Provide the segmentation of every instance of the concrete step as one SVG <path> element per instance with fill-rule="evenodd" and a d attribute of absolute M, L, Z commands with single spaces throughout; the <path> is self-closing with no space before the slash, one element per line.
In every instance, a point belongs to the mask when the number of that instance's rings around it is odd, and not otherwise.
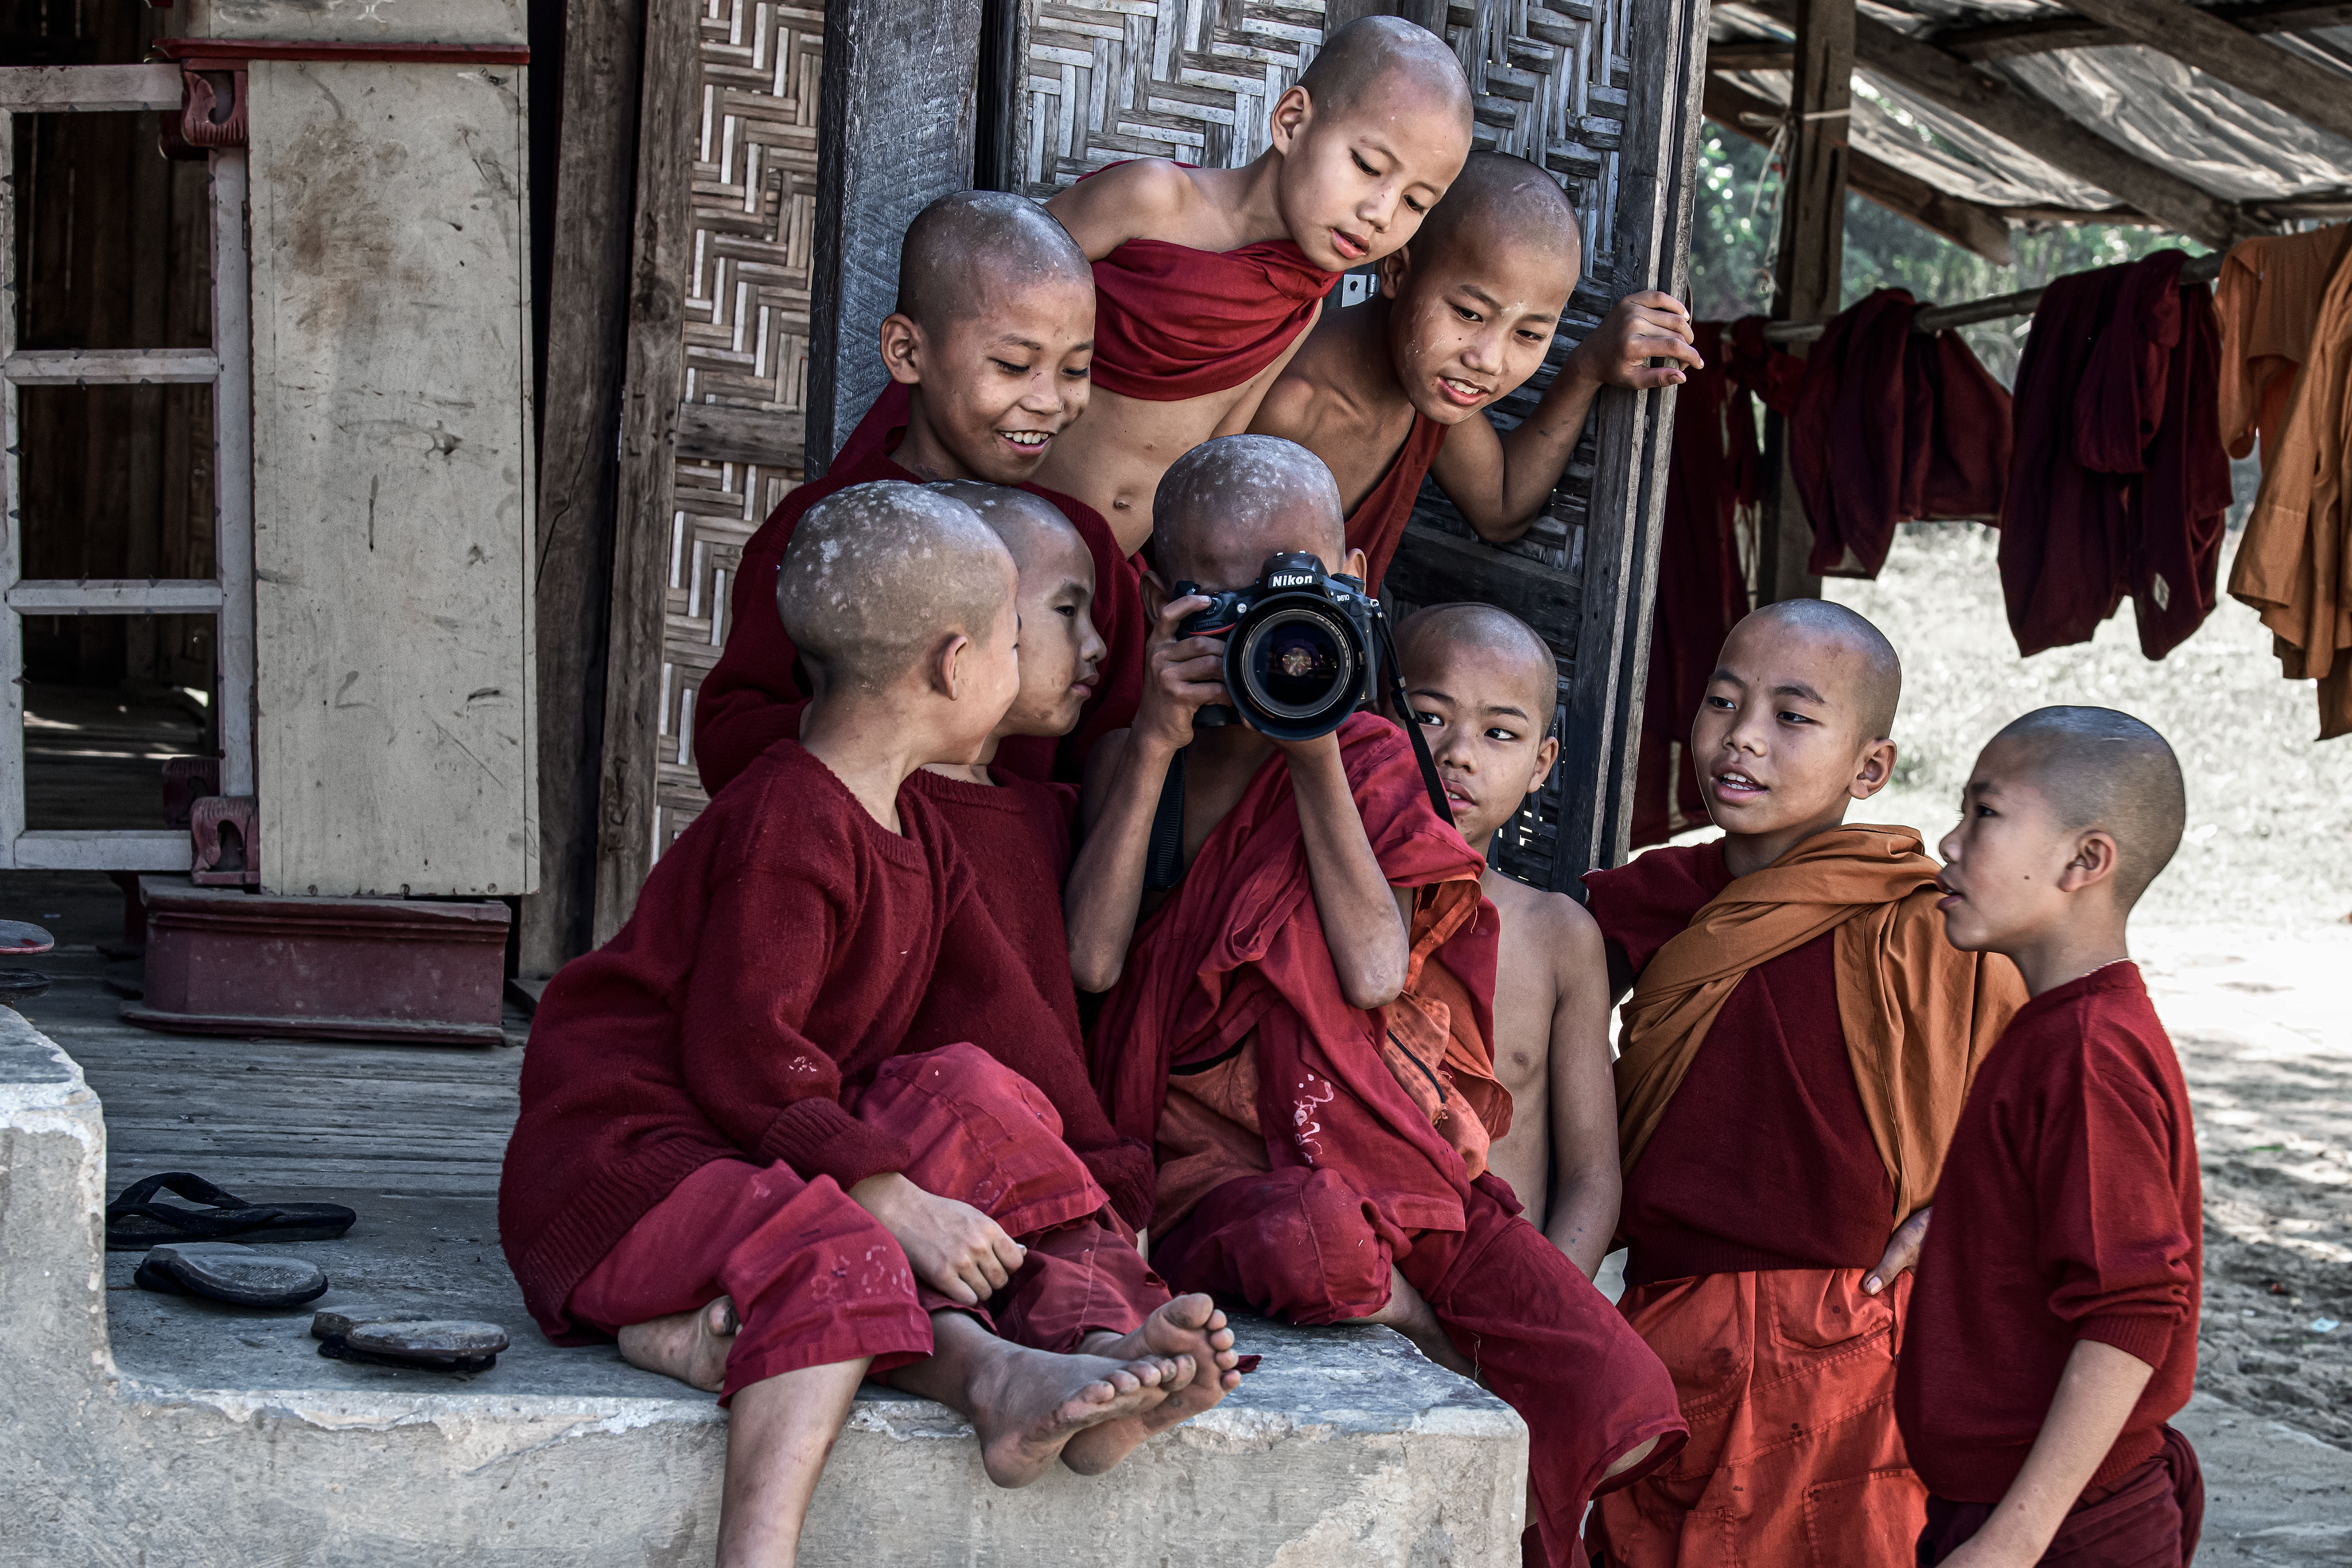
<path fill-rule="evenodd" d="M 0 1008 L 0 1563 L 303 1564 L 382 1568 L 467 1563 L 686 1564 L 711 1560 L 726 1418 L 709 1400 L 622 1365 L 606 1347 L 562 1352 L 541 1343 L 516 1305 L 502 1314 L 519 1346 L 493 1370 L 465 1381 L 318 1360 L 302 1341 L 309 1313 L 261 1314 L 127 1290 L 129 1257 L 103 1253 L 107 1139 L 102 1106 L 70 1057 L 16 1014 Z M 1238 1326 L 1264 1366 L 1217 1409 L 1153 1441 L 1109 1476 L 1086 1479 L 1064 1470 L 1017 1492 L 987 1482 L 970 1427 L 945 1407 L 880 1390 L 858 1403 L 817 1494 L 802 1560 L 811 1565 L 1261 1565 L 1456 1564 L 1499 1568 L 1517 1562 L 1528 1445 L 1523 1423 L 1496 1399 L 1432 1364 L 1385 1329 L 1301 1330 L 1252 1321 Z M 479 1199 L 454 1200 L 299 1251 L 379 1290 L 455 1252 L 418 1250 L 435 1237 L 484 1239 Z M 493 1242 L 467 1260 L 503 1279 Z M 117 1327 L 138 1346 L 117 1363 Z M 491 1289 L 489 1272 L 476 1273 L 468 1298 Z"/>

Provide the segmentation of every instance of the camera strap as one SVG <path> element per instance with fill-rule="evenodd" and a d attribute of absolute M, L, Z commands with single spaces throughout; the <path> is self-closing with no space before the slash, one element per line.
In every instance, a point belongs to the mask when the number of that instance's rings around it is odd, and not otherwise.
<path fill-rule="evenodd" d="M 1453 825 L 1455 820 L 1418 720 L 1410 705 L 1400 658 L 1384 606 L 1375 600 L 1374 616 L 1381 653 L 1389 672 L 1391 701 L 1412 742 L 1433 808 L 1441 821 Z"/>
<path fill-rule="evenodd" d="M 1144 886 L 1146 891 L 1160 891 L 1176 888 L 1182 879 L 1182 838 L 1185 796 L 1185 749 L 1178 749 L 1171 757 L 1155 813 L 1149 842 Z"/>

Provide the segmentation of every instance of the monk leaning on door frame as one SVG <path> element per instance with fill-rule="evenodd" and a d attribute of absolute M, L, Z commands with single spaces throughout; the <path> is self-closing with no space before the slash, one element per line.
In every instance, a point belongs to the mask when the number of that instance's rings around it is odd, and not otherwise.
<path fill-rule="evenodd" d="M 1626 1174 L 1619 1230 L 1631 1247 L 1622 1311 L 1673 1373 L 1691 1438 L 1675 1462 L 1596 1503 L 1589 1537 L 1611 1568 L 1816 1562 L 1856 1564 L 1908 1562 L 1927 1494 L 1907 1464 L 1891 1408 L 1908 1265 L 1973 1068 L 2024 995 L 2012 965 L 1951 949 L 1936 910 L 1935 866 L 1911 829 L 1844 826 L 1846 807 L 1881 789 L 1890 774 L 1900 663 L 1875 626 L 1842 606 L 1802 599 L 1768 606 L 1743 620 L 1726 643 L 1692 731 L 1691 749 L 1721 841 L 1653 852 L 1586 879 L 1618 986 L 1633 975 L 1618 1075 L 1621 1144 Z"/>

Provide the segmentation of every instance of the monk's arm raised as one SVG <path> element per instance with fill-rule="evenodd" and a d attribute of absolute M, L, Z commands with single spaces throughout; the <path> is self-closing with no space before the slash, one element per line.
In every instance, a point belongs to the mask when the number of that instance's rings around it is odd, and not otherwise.
<path fill-rule="evenodd" d="M 2023 1568 L 2040 1561 L 2061 1524 L 2113 1447 L 2155 1369 L 2147 1363 L 2103 1342 L 2079 1339 L 2074 1346 L 2046 1417 L 2021 1469 L 1979 1531 L 1944 1561 L 1948 1568 Z"/>
<path fill-rule="evenodd" d="M 1557 900 L 1558 936 L 1552 945 L 1555 963 L 1555 996 L 1548 1062 L 1552 1160 L 1546 1230 L 1551 1243 L 1591 1278 L 1606 1256 L 1618 1221 L 1622 1192 L 1618 1127 L 1608 1032 L 1607 962 L 1598 925 L 1581 907 L 1562 897 Z"/>
<path fill-rule="evenodd" d="M 1371 848 L 1348 779 L 1335 734 L 1313 741 L 1283 744 L 1297 804 L 1313 896 L 1345 1000 L 1352 1006 L 1368 1009 L 1392 1002 L 1403 986 L 1410 954 L 1404 910 L 1412 895 L 1391 889 Z"/>
<path fill-rule="evenodd" d="M 1152 826 L 1172 759 L 1191 741 L 1192 719 L 1202 703 L 1223 700 L 1222 638 L 1174 638 L 1175 626 L 1208 602 L 1201 596 L 1186 596 L 1160 609 L 1148 656 L 1146 689 L 1132 729 L 1105 736 L 1088 759 L 1080 812 L 1082 841 L 1065 884 L 1065 909 L 1074 982 L 1082 991 L 1105 992 L 1118 982 L 1138 922 Z"/>
<path fill-rule="evenodd" d="M 1614 385 L 1643 389 L 1681 382 L 1684 365 L 1699 367 L 1687 310 L 1669 294 L 1649 291 L 1626 297 L 1571 354 L 1528 417 L 1509 433 L 1498 433 L 1484 416 L 1472 416 L 1453 428 L 1432 463 L 1432 473 L 1475 530 L 1489 542 L 1505 542 L 1524 535 L 1557 485 L 1579 441 L 1601 386 Z M 1653 366 L 1653 358 L 1668 358 L 1674 364 Z"/>

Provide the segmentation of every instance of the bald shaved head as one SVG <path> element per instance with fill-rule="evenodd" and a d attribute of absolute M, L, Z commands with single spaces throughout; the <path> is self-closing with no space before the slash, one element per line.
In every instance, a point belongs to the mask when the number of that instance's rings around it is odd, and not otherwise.
<path fill-rule="evenodd" d="M 1511 154 L 1490 151 L 1473 152 L 1444 196 L 1423 221 L 1410 248 L 1423 268 L 1460 244 L 1518 243 L 1559 258 L 1571 288 L 1580 268 L 1581 237 L 1574 208 L 1560 185 L 1536 163 Z"/>
<path fill-rule="evenodd" d="M 1900 660 L 1892 644 L 1872 622 L 1847 607 L 1822 599 L 1802 598 L 1780 601 L 1759 607 L 1735 627 L 1732 637 L 1751 625 L 1770 625 L 1798 628 L 1858 654 L 1862 668 L 1853 695 L 1864 741 L 1890 738 L 1900 698 L 1902 675 Z"/>
<path fill-rule="evenodd" d="M 977 644 L 988 644 L 1015 590 L 1014 567 L 1007 549 L 971 507 L 951 497 L 903 482 L 874 482 L 842 490 L 813 506 L 795 528 L 778 576 L 778 609 L 784 626 L 803 658 L 818 667 L 824 691 L 880 692 L 894 684 L 947 637 L 961 632 Z"/>
<path fill-rule="evenodd" d="M 2139 720 L 2108 708 L 2056 705 L 2032 711 L 2003 727 L 1988 748 L 2001 747 L 2004 764 L 2020 771 L 2044 798 L 2068 831 L 2104 830 L 2114 837 L 2119 850 L 2114 882 L 2121 908 L 2129 909 L 2176 853 L 2185 826 L 2186 805 L 2184 779 L 2173 750 L 2158 732 Z"/>
<path fill-rule="evenodd" d="M 1408 616 L 1398 630 L 1399 656 L 1410 672 L 1423 657 L 1449 648 L 1474 648 L 1492 655 L 1526 676 L 1528 697 L 1538 705 L 1530 715 L 1538 736 L 1550 732 L 1558 702 L 1558 668 L 1550 647 L 1524 621 L 1496 605 L 1465 601 L 1424 607 Z"/>
<path fill-rule="evenodd" d="M 982 315 L 1005 293 L 1048 284 L 1079 284 L 1092 291 L 1092 272 L 1087 257 L 1056 219 L 1038 204 L 1007 193 L 967 190 L 942 197 L 924 208 L 907 229 L 900 249 L 897 310 L 931 331 Z"/>
<path fill-rule="evenodd" d="M 1297 83 L 1322 111 L 1344 114 L 1402 86 L 1436 97 L 1457 111 L 1465 134 L 1469 132 L 1472 110 L 1470 86 L 1459 62 L 1444 41 L 1425 28 L 1393 16 L 1361 16 L 1326 38 Z"/>
<path fill-rule="evenodd" d="M 1059 510 L 1041 497 L 1017 489 L 970 480 L 950 480 L 927 483 L 924 489 L 952 498 L 971 509 L 1004 544 L 1013 558 L 1017 570 L 1026 573 L 1045 550 L 1075 542 L 1083 552 L 1085 542 L 1076 528 Z"/>
<path fill-rule="evenodd" d="M 1268 554 L 1283 551 L 1312 551 L 1337 563 L 1346 555 L 1344 515 L 1336 480 L 1322 461 L 1300 445 L 1271 436 L 1242 435 L 1214 438 L 1191 449 L 1168 468 L 1152 502 L 1157 555 L 1163 576 L 1223 586 L 1246 586 Z M 1245 556 L 1245 574 L 1232 584 L 1223 582 Z"/>

